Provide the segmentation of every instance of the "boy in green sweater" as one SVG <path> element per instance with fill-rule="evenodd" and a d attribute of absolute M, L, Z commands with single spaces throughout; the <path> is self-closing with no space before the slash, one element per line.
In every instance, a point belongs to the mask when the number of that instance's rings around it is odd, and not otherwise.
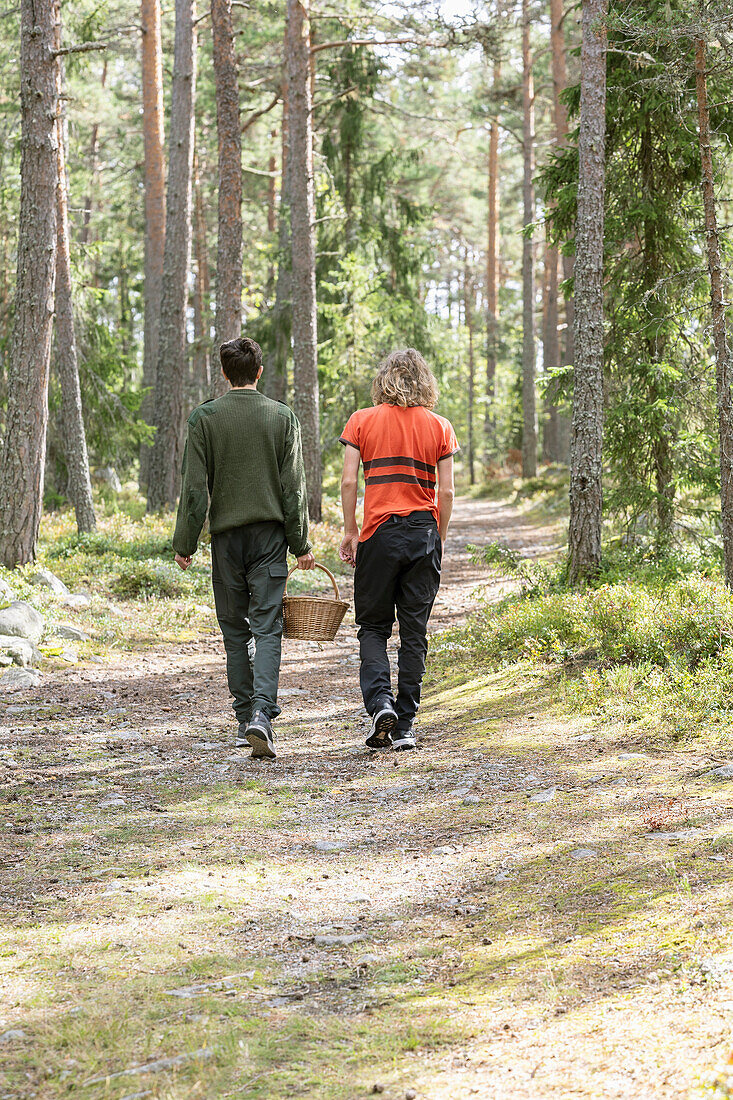
<path fill-rule="evenodd" d="M 220 354 L 223 372 L 233 388 L 222 396 L 199 405 L 189 416 L 182 471 L 182 485 L 173 543 L 176 563 L 184 570 L 189 567 L 208 512 L 212 551 L 212 577 L 216 611 L 226 650 L 228 683 L 238 724 L 237 747 L 252 746 L 252 758 L 275 758 L 272 721 L 280 712 L 277 701 L 282 631 L 282 602 L 287 573 L 286 555 L 289 548 L 301 569 L 314 568 L 314 557 L 308 535 L 308 512 L 299 422 L 290 408 L 259 393 L 256 384 L 262 373 L 262 352 L 258 344 L 247 337 L 221 344 Z"/>

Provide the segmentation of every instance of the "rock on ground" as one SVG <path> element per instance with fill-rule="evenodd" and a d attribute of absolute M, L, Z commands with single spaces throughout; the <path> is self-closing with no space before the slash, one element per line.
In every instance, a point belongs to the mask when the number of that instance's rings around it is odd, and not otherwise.
<path fill-rule="evenodd" d="M 19 691 L 38 687 L 41 681 L 41 674 L 36 669 L 26 668 L 12 668 L 5 672 L 0 677 L 0 691 L 11 692 Z"/>
<path fill-rule="evenodd" d="M 10 601 L 14 599 L 14 593 L 9 584 L 0 578 L 0 601 Z"/>
<path fill-rule="evenodd" d="M 65 606 L 75 610 L 85 609 L 91 606 L 91 599 L 87 594 L 81 593 L 70 593 L 62 598 L 62 602 Z"/>
<path fill-rule="evenodd" d="M 45 568 L 41 568 L 31 575 L 30 580 L 33 584 L 49 588 L 56 596 L 65 596 L 69 594 L 69 590 L 62 580 L 51 571 Z"/>
<path fill-rule="evenodd" d="M 0 653 L 9 657 L 11 662 L 24 668 L 38 663 L 40 655 L 34 643 L 27 639 L 8 635 L 0 635 Z"/>
<path fill-rule="evenodd" d="M 90 639 L 90 635 L 82 629 L 70 624 L 59 624 L 53 627 L 53 635 L 63 639 L 79 641 L 86 641 Z"/>
<path fill-rule="evenodd" d="M 44 628 L 44 620 L 40 613 L 26 601 L 13 601 L 6 608 L 0 609 L 0 635 L 8 635 L 25 638 L 37 644 L 42 639 Z"/>

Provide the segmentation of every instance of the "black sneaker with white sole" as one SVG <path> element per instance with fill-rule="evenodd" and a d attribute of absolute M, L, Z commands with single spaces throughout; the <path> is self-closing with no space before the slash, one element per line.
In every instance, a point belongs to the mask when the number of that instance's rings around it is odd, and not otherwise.
<path fill-rule="evenodd" d="M 416 738 L 413 726 L 412 725 L 406 729 L 397 729 L 392 733 L 391 740 L 392 746 L 395 751 L 404 751 L 416 749 Z"/>
<path fill-rule="evenodd" d="M 389 748 L 392 742 L 391 738 L 397 722 L 397 715 L 391 704 L 387 703 L 375 712 L 372 717 L 372 723 L 370 732 L 366 739 L 367 748 L 380 750 Z"/>
<path fill-rule="evenodd" d="M 261 710 L 256 710 L 244 731 L 244 739 L 252 748 L 252 759 L 258 759 L 263 758 L 272 759 L 276 757 L 272 727 L 268 716 Z"/>

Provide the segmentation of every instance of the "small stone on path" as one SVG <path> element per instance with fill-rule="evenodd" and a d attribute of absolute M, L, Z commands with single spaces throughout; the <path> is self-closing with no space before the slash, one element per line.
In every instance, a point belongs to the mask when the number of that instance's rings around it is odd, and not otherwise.
<path fill-rule="evenodd" d="M 530 802 L 537 803 L 548 803 L 555 799 L 557 791 L 557 788 L 552 787 L 535 793 L 528 796 Z"/>
<path fill-rule="evenodd" d="M 449 846 L 438 846 L 432 850 L 432 855 L 442 856 L 446 856 L 454 854 L 454 849 Z"/>
<path fill-rule="evenodd" d="M 322 839 L 314 841 L 314 848 L 318 851 L 326 852 L 343 850 L 348 845 L 343 841 L 333 841 Z"/>
<path fill-rule="evenodd" d="M 14 1041 L 20 1041 L 27 1038 L 27 1034 L 21 1029 L 9 1029 L 0 1035 L 0 1042 L 4 1043 Z"/>
<path fill-rule="evenodd" d="M 580 847 L 570 851 L 570 857 L 578 860 L 585 859 L 595 858 L 598 854 L 596 850 L 590 848 Z"/>
<path fill-rule="evenodd" d="M 476 805 L 480 804 L 482 800 L 478 795 L 472 794 L 468 794 L 463 799 L 463 805 Z"/>
<path fill-rule="evenodd" d="M 355 943 L 362 942 L 367 938 L 362 934 L 350 934 L 344 935 L 327 934 L 323 935 L 316 935 L 313 942 L 318 946 L 349 946 Z"/>
<path fill-rule="evenodd" d="M 123 808 L 126 804 L 126 800 L 120 796 L 113 796 L 99 802 L 99 808 L 102 809 Z"/>
<path fill-rule="evenodd" d="M 0 691 L 14 692 L 38 687 L 41 681 L 41 674 L 36 669 L 24 668 L 11 668 L 0 676 Z"/>
<path fill-rule="evenodd" d="M 646 835 L 653 839 L 666 840 L 678 840 L 691 839 L 699 836 L 702 831 L 700 828 L 692 827 L 671 831 L 652 831 Z"/>

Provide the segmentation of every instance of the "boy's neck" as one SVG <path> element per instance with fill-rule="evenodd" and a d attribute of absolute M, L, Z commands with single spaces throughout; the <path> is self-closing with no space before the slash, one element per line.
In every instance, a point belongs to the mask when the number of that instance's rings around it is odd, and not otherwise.
<path fill-rule="evenodd" d="M 257 383 L 255 383 L 242 386 L 232 386 L 231 389 L 236 390 L 257 390 Z"/>

